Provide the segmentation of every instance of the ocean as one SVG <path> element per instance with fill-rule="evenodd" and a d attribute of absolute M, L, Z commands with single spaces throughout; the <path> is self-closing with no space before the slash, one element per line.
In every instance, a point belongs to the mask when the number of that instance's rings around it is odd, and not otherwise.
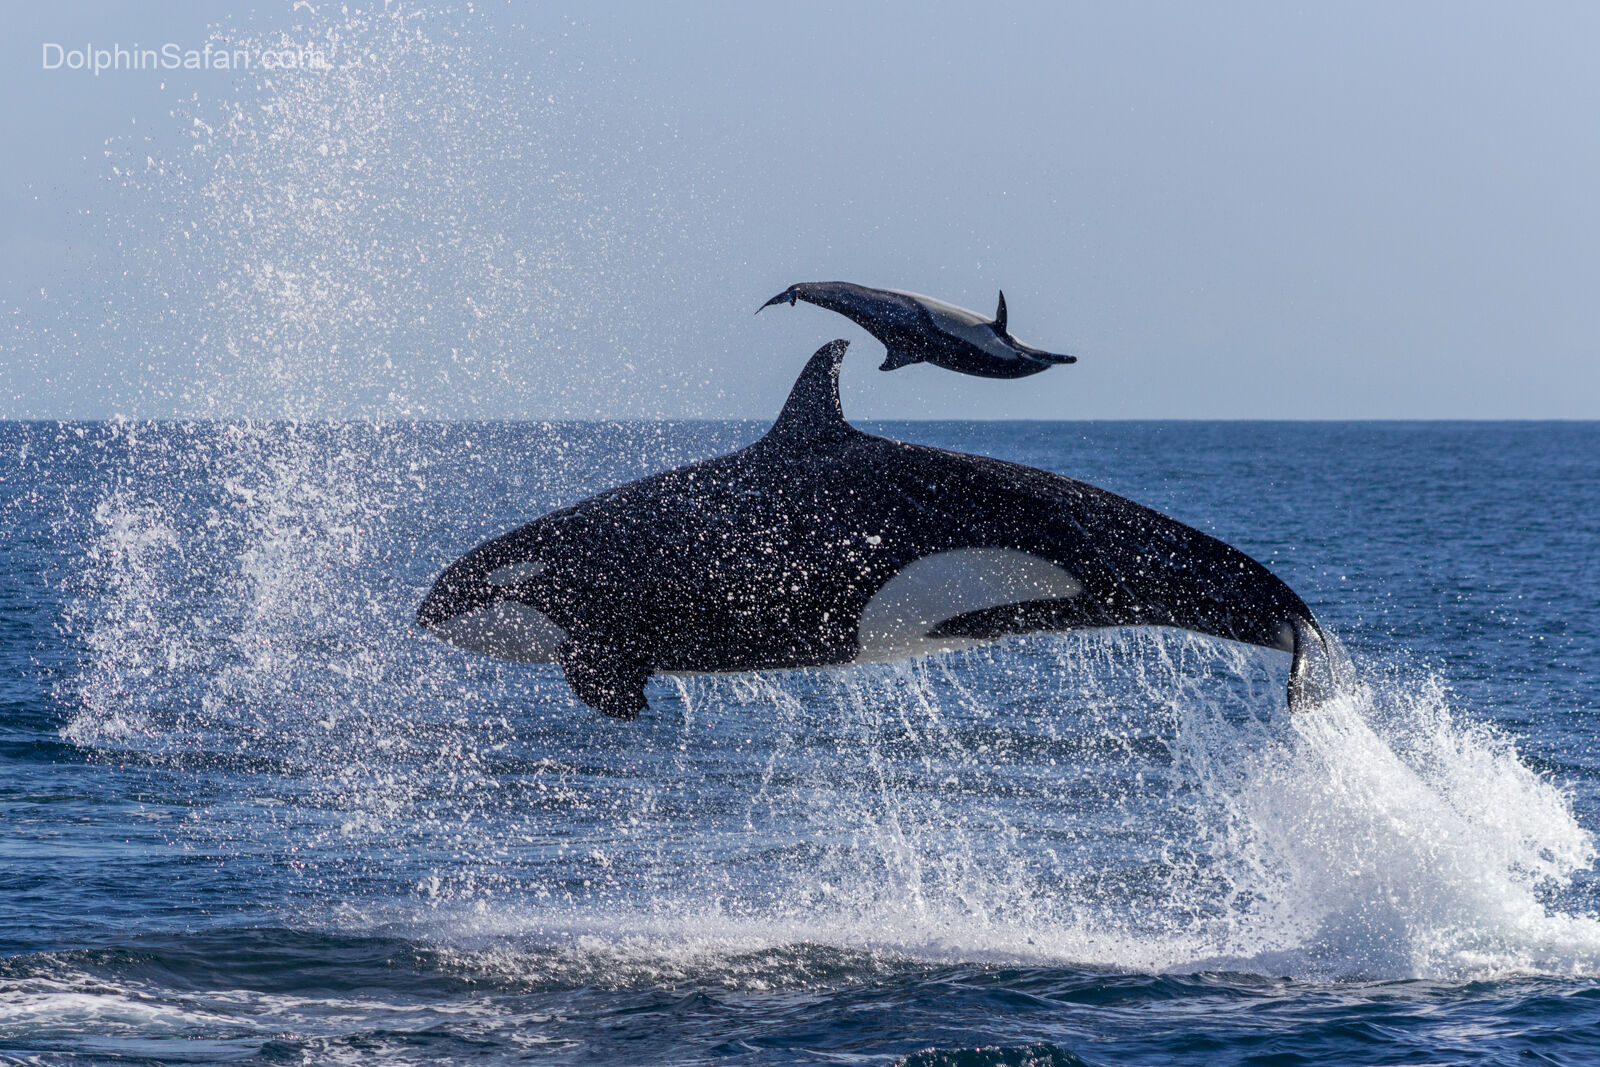
<path fill-rule="evenodd" d="M 639 721 L 610 721 L 573 700 L 555 667 L 494 662 L 442 644 L 414 626 L 414 608 L 442 567 L 482 540 L 607 486 L 749 443 L 765 428 L 745 423 L 0 422 L 0 1061 L 24 1063 L 577 1063 L 1018 1065 L 1600 1063 L 1600 750 L 1600 423 L 908 422 L 864 426 L 890 436 L 1049 468 L 1123 494 L 1224 539 L 1263 561 L 1304 597 L 1353 658 L 1359 685 L 1293 718 L 1283 705 L 1287 655 L 1166 630 L 1031 636 L 907 664 L 653 681 Z"/>

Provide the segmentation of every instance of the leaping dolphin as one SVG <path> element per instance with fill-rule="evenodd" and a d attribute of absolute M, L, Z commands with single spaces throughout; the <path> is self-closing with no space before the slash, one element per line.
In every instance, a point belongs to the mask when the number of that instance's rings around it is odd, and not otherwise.
<path fill-rule="evenodd" d="M 886 357 L 878 369 L 888 371 L 923 361 L 961 373 L 994 378 L 1018 378 L 1036 374 L 1053 365 L 1075 363 L 1075 356 L 1050 353 L 1024 344 L 1008 333 L 1005 296 L 1001 291 L 995 317 L 991 321 L 977 313 L 926 296 L 897 290 L 875 289 L 838 281 L 794 284 L 765 303 L 764 307 L 803 300 L 843 315 L 860 325 L 886 346 Z"/>
<path fill-rule="evenodd" d="M 515 660 L 558 663 L 577 698 L 610 716 L 633 719 L 646 707 L 645 686 L 651 674 L 750 671 L 886 660 L 948 650 L 1016 634 L 1131 625 L 1172 626 L 1294 653 L 1288 695 L 1291 709 L 1306 698 L 1308 649 L 1322 643 L 1322 632 L 1303 600 L 1261 564 L 1219 540 L 1110 492 L 1040 469 L 872 436 L 848 425 L 840 407 L 837 376 L 848 341 L 835 340 L 812 356 L 767 435 L 740 451 L 654 475 L 565 507 L 480 546 L 444 570 L 418 609 L 420 625 L 464 649 Z"/>

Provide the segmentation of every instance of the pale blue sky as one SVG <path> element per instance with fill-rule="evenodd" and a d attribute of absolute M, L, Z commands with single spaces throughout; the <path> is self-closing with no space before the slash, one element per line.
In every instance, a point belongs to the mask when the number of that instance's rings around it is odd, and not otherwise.
<path fill-rule="evenodd" d="M 412 53 L 339 15 L 340 5 L 242 7 L 225 20 L 239 33 L 334 31 L 383 76 L 353 83 L 391 115 L 412 90 L 405 129 L 359 129 L 350 149 L 378 186 L 316 171 L 323 119 L 345 114 L 333 84 L 303 89 L 268 122 L 256 73 L 41 70 L 44 43 L 202 47 L 220 6 L 67 3 L 8 8 L 3 62 L 0 265 L 0 416 L 204 413 L 273 413 L 281 390 L 295 413 L 556 416 L 771 416 L 806 354 L 835 335 L 858 342 L 844 384 L 853 417 L 1110 418 L 1600 418 L 1600 7 L 1588 3 L 819 5 L 813 4 L 464 5 L 414 24 L 435 49 Z M 1020 382 L 979 381 L 923 366 L 879 375 L 880 347 L 850 323 L 814 308 L 753 310 L 791 282 L 831 279 L 917 290 L 987 312 L 1003 286 L 1017 336 L 1081 361 Z M 185 179 L 149 172 L 130 190 L 111 169 L 168 153 Z M 252 298 L 293 274 L 297 302 Z M 192 144 L 196 116 L 206 122 L 204 173 Z M 264 284 L 249 248 L 277 265 Z M 290 143 L 261 156 L 264 132 Z"/>

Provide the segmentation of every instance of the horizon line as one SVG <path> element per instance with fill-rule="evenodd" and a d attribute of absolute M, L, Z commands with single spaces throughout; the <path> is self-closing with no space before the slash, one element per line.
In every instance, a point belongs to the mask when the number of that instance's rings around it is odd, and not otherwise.
<path fill-rule="evenodd" d="M 0 416 L 0 425 L 213 424 L 268 423 L 279 424 L 404 424 L 427 425 L 512 424 L 761 423 L 772 421 L 771 417 L 726 416 L 624 416 L 552 417 L 530 416 L 502 417 L 324 416 L 303 417 L 281 416 L 138 416 L 112 415 L 97 417 Z M 1373 417 L 1206 417 L 1202 416 L 1118 417 L 1037 418 L 1017 417 L 873 417 L 856 420 L 861 423 L 929 423 L 1026 424 L 1137 423 L 1379 424 L 1476 423 L 1484 424 L 1533 423 L 1600 424 L 1600 417 L 1548 416 L 1395 416 Z"/>

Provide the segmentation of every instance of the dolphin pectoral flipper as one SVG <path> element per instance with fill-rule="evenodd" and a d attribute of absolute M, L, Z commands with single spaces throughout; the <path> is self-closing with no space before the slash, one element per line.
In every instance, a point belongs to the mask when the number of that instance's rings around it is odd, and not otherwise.
<path fill-rule="evenodd" d="M 889 347 L 886 352 L 886 356 L 879 368 L 880 371 L 892 371 L 914 363 L 923 362 L 923 357 L 912 353 L 903 348 Z"/>
<path fill-rule="evenodd" d="M 569 650 L 562 663 L 566 681 L 574 694 L 585 704 L 611 717 L 626 720 L 635 720 L 648 704 L 643 690 L 652 671 L 642 657 L 616 648 L 576 645 Z"/>

